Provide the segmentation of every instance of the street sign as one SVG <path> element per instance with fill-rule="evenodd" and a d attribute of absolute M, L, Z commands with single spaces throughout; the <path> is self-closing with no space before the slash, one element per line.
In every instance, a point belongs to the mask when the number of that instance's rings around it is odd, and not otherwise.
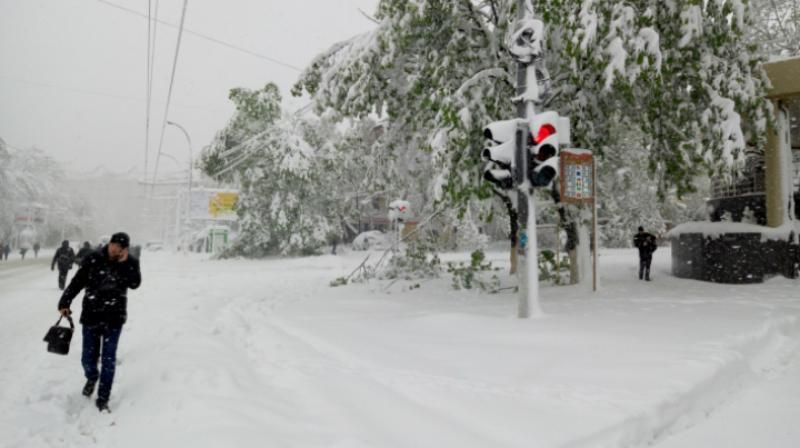
<path fill-rule="evenodd" d="M 568 203 L 591 203 L 593 199 L 593 186 L 594 172 L 593 155 L 591 151 L 582 149 L 562 149 L 560 156 L 560 191 L 561 201 Z"/>
<path fill-rule="evenodd" d="M 209 201 L 209 214 L 216 219 L 236 219 L 236 215 L 235 206 L 238 200 L 238 192 L 218 192 L 211 195 Z"/>
<path fill-rule="evenodd" d="M 190 219 L 194 220 L 237 221 L 237 215 L 235 209 L 235 205 L 238 199 L 238 191 L 232 190 L 208 189 L 193 189 L 191 193 L 190 202 Z"/>

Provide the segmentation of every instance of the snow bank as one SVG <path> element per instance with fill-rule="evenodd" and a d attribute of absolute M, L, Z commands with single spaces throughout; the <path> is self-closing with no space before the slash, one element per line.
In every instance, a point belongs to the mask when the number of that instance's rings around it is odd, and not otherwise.
<path fill-rule="evenodd" d="M 798 233 L 798 226 L 793 222 L 789 222 L 779 227 L 775 228 L 738 222 L 718 222 L 702 221 L 700 222 L 689 222 L 681 224 L 669 231 L 665 236 L 668 238 L 678 238 L 684 234 L 699 233 L 707 237 L 717 238 L 721 235 L 735 233 L 756 233 L 762 235 L 762 241 L 769 240 L 788 240 L 792 231 Z"/>
<path fill-rule="evenodd" d="M 330 288 L 329 280 L 348 273 L 363 259 L 363 253 L 290 259 L 208 261 L 200 256 L 153 253 L 143 258 L 144 280 L 142 288 L 129 294 L 129 322 L 122 335 L 110 418 L 99 418 L 96 409 L 80 395 L 82 383 L 78 334 L 69 357 L 46 354 L 41 337 L 55 318 L 56 278 L 41 265 L 1 278 L 3 306 L 15 312 L 0 315 L 0 447 L 280 446 L 285 447 L 486 447 L 641 446 L 693 425 L 703 424 L 703 418 L 762 381 L 763 374 L 782 362 L 785 347 L 797 342 L 800 311 L 797 282 L 777 278 L 760 285 L 720 285 L 670 278 L 668 248 L 655 253 L 652 282 L 638 281 L 636 250 L 601 251 L 599 269 L 604 289 L 593 295 L 578 287 L 542 287 L 543 319 L 516 320 L 517 295 L 451 290 L 448 278 L 422 282 L 384 281 Z M 491 263 L 505 267 L 507 252 L 489 252 Z M 513 281 L 500 270 L 500 281 L 507 287 Z M 744 426 L 729 428 L 728 434 L 751 429 Z M 467 259 L 467 252 L 443 257 Z M 795 425 L 781 429 L 800 435 Z M 774 418 L 766 408 L 760 418 Z"/>

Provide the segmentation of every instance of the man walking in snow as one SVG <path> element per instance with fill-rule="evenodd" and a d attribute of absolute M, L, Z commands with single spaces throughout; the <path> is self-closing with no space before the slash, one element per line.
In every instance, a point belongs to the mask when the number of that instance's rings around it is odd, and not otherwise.
<path fill-rule="evenodd" d="M 652 260 L 652 254 L 657 250 L 656 238 L 655 236 L 644 231 L 644 227 L 638 227 L 638 232 L 634 237 L 633 242 L 634 246 L 638 248 L 639 252 L 640 265 L 639 268 L 639 279 L 642 280 L 650 281 L 650 268 Z"/>
<path fill-rule="evenodd" d="M 78 252 L 76 256 L 75 261 L 81 267 L 83 259 L 93 252 L 93 250 L 89 242 L 85 241 L 82 248 Z"/>
<path fill-rule="evenodd" d="M 60 290 L 64 290 L 65 285 L 68 272 L 72 267 L 75 260 L 75 254 L 73 250 L 69 245 L 68 241 L 64 240 L 60 248 L 55 253 L 51 263 L 51 272 L 57 263 L 59 272 L 58 283 Z"/>
<path fill-rule="evenodd" d="M 117 345 L 123 326 L 127 319 L 127 289 L 137 289 L 142 281 L 138 259 L 128 253 L 130 238 L 126 233 L 121 232 L 113 234 L 108 244 L 97 251 L 91 253 L 83 259 L 80 268 L 61 297 L 58 306 L 59 312 L 63 315 L 71 314 L 70 305 L 81 289 L 85 289 L 80 320 L 82 326 L 83 348 L 81 361 L 87 381 L 82 392 L 84 396 L 91 397 L 99 379 L 96 403 L 98 410 L 110 412 L 108 404 L 115 371 Z M 98 359 L 102 359 L 102 368 L 98 371 Z"/>

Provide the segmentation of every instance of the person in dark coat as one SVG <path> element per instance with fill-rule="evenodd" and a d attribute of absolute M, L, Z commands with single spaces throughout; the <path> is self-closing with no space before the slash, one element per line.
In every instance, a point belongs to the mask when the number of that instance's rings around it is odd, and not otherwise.
<path fill-rule="evenodd" d="M 35 257 L 36 258 L 38 258 L 38 253 L 41 247 L 39 243 L 37 242 L 33 245 L 33 249 Z"/>
<path fill-rule="evenodd" d="M 57 263 L 59 272 L 58 283 L 60 290 L 64 290 L 65 285 L 68 272 L 72 267 L 75 260 L 75 254 L 73 250 L 69 245 L 68 241 L 64 240 L 60 248 L 57 249 L 51 263 L 51 272 Z"/>
<path fill-rule="evenodd" d="M 656 238 L 655 236 L 644 231 L 644 228 L 640 226 L 638 229 L 638 233 L 634 236 L 633 242 L 634 246 L 638 248 L 639 252 L 640 265 L 639 270 L 639 279 L 642 280 L 650 281 L 650 269 L 652 261 L 652 254 L 657 250 Z"/>
<path fill-rule="evenodd" d="M 127 319 L 127 289 L 138 289 L 141 283 L 139 261 L 128 252 L 130 239 L 126 233 L 121 232 L 113 234 L 108 244 L 98 251 L 90 253 L 83 260 L 80 268 L 62 295 L 58 305 L 59 312 L 65 316 L 71 314 L 70 305 L 81 289 L 85 289 L 80 320 L 82 325 L 83 347 L 81 360 L 86 379 L 82 394 L 90 398 L 99 379 L 96 402 L 97 410 L 110 412 L 108 405 L 115 371 L 117 345 L 123 326 Z M 98 373 L 98 361 L 102 357 L 102 367 Z"/>
<path fill-rule="evenodd" d="M 3 249 L 4 260 L 5 259 L 7 262 L 8 258 L 8 257 L 11 251 L 11 248 L 9 243 L 6 243 Z"/>
<path fill-rule="evenodd" d="M 80 265 L 82 264 L 82 260 L 91 253 L 93 252 L 93 250 L 89 242 L 87 241 L 86 241 L 78 252 L 75 259 L 76 264 Z"/>

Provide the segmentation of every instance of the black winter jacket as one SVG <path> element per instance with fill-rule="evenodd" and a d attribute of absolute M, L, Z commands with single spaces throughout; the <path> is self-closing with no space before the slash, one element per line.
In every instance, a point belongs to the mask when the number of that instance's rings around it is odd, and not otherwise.
<path fill-rule="evenodd" d="M 54 255 L 53 259 L 51 263 L 51 270 L 57 264 L 60 271 L 66 271 L 71 269 L 75 259 L 75 254 L 72 248 L 62 246 L 57 249 Z"/>
<path fill-rule="evenodd" d="M 639 232 L 634 236 L 633 245 L 638 248 L 640 257 L 642 259 L 646 259 L 652 257 L 653 252 L 655 252 L 657 248 L 656 236 L 646 232 Z"/>
<path fill-rule="evenodd" d="M 141 283 L 141 276 L 139 262 L 135 257 L 129 255 L 126 261 L 122 262 L 111 261 L 108 255 L 108 247 L 104 246 L 99 250 L 90 254 L 84 258 L 80 268 L 64 292 L 58 304 L 58 309 L 69 308 L 72 301 L 78 294 L 80 290 L 85 288 L 80 323 L 90 326 L 100 324 L 106 324 L 112 326 L 120 326 L 124 324 L 127 318 L 127 289 L 137 289 Z"/>
<path fill-rule="evenodd" d="M 77 253 L 75 262 L 79 265 L 83 264 L 82 263 L 82 260 L 94 251 L 91 247 L 82 247 Z"/>

